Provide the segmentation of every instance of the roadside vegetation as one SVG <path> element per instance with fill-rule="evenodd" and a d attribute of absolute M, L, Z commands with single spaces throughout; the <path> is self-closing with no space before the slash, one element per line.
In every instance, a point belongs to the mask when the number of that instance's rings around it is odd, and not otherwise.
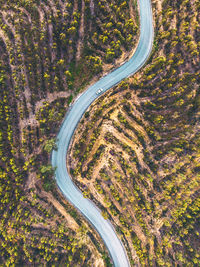
<path fill-rule="evenodd" d="M 0 265 L 5 266 L 105 266 L 109 266 L 110 262 L 106 249 L 100 242 L 100 238 L 68 202 L 64 200 L 57 190 L 53 177 L 54 171 L 50 164 L 50 154 L 52 149 L 56 149 L 55 138 L 68 107 L 74 96 L 93 78 L 110 69 L 124 60 L 130 54 L 138 39 L 138 28 L 137 7 L 135 2 L 114 0 L 106 1 L 68 1 L 48 0 L 44 1 L 36 0 L 29 1 L 13 0 L 8 1 L 0 0 L 0 156 L 1 160 L 0 169 Z"/>
<path fill-rule="evenodd" d="M 128 252 L 132 265 L 139 263 L 143 266 L 198 266 L 200 261 L 199 222 L 200 210 L 200 124 L 199 57 L 200 43 L 198 14 L 200 10 L 199 1 L 168 1 L 153 1 L 153 5 L 155 24 L 155 40 L 152 54 L 146 66 L 137 74 L 121 83 L 96 101 L 85 114 L 76 132 L 70 155 L 67 160 L 71 168 L 71 173 L 75 181 L 86 197 L 90 198 L 101 208 L 103 217 L 111 219 Z"/>

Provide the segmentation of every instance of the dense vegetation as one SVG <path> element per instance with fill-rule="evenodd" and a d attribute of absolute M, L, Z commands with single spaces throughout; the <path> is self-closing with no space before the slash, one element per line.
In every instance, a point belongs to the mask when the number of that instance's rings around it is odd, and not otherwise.
<path fill-rule="evenodd" d="M 71 166 L 71 172 L 77 184 L 88 198 L 93 199 L 102 210 L 102 214 L 113 222 L 128 251 L 132 264 L 139 262 L 143 266 L 199 266 L 200 258 L 200 229 L 199 225 L 200 217 L 200 123 L 199 58 L 200 41 L 199 32 L 199 19 L 198 14 L 200 10 L 199 1 L 192 0 L 176 1 L 167 0 L 161 1 L 154 0 L 153 5 L 155 21 L 155 40 L 152 54 L 146 67 L 131 78 L 126 80 L 95 102 L 85 114 L 77 131 L 68 161 Z"/>
<path fill-rule="evenodd" d="M 96 233 L 92 231 L 82 217 L 64 200 L 56 189 L 53 178 L 54 171 L 50 164 L 50 152 L 55 146 L 55 137 L 69 104 L 77 93 L 96 75 L 108 70 L 128 56 L 138 37 L 137 12 L 137 6 L 129 1 L 112 0 L 108 1 L 100 0 L 87 1 L 73 0 L 68 1 L 48 0 L 30 0 L 26 1 L 18 0 L 0 0 L 0 156 L 1 160 L 0 169 L 0 266 L 7 266 L 56 266 L 100 266 L 109 265 L 108 256 Z"/>

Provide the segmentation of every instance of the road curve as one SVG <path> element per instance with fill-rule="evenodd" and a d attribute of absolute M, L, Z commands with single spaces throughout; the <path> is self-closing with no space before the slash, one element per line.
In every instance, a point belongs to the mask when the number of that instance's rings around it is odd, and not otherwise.
<path fill-rule="evenodd" d="M 131 59 L 121 66 L 107 75 L 91 86 L 83 93 L 80 96 L 73 104 L 68 111 L 66 115 L 57 137 L 57 151 L 52 151 L 52 163 L 53 167 L 56 167 L 55 178 L 58 186 L 63 194 L 86 218 L 96 229 L 102 238 L 109 252 L 115 267 L 125 267 L 130 266 L 129 260 L 123 245 L 110 222 L 102 217 L 101 212 L 89 199 L 84 198 L 80 190 L 73 183 L 67 170 L 66 163 L 67 152 L 70 144 L 70 142 L 77 125 L 84 113 L 94 100 L 98 98 L 102 94 L 125 78 L 133 74 L 141 68 L 147 60 L 150 54 L 152 46 L 154 33 L 153 30 L 153 22 L 151 4 L 151 0 L 139 0 L 140 18 L 140 39 L 135 52 Z M 100 88 L 104 90 L 97 96 L 96 91 Z"/>

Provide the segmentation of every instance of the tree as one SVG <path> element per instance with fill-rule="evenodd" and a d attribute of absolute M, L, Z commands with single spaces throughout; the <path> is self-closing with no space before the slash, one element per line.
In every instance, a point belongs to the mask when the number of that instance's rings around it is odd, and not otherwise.
<path fill-rule="evenodd" d="M 52 139 L 47 140 L 45 143 L 43 148 L 45 152 L 46 151 L 48 153 L 49 153 L 53 150 L 57 150 L 57 145 L 55 139 L 56 138 L 52 138 Z"/>

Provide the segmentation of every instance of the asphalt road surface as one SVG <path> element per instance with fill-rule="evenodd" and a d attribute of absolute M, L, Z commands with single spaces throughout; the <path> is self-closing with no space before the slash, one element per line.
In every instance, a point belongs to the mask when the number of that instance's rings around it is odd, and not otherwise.
<path fill-rule="evenodd" d="M 149 57 L 152 47 L 154 33 L 153 28 L 153 24 L 151 4 L 151 0 L 139 0 L 140 18 L 140 39 L 135 52 L 131 59 L 121 66 L 102 78 L 97 82 L 88 88 L 85 92 L 80 95 L 70 108 L 67 113 L 57 137 L 57 151 L 52 151 L 52 163 L 53 167 L 56 167 L 55 178 L 58 186 L 65 197 L 79 210 L 98 232 L 102 238 L 109 252 L 115 267 L 125 267 L 130 266 L 129 260 L 123 245 L 115 231 L 109 220 L 106 220 L 102 217 L 101 212 L 89 199 L 84 198 L 80 190 L 73 183 L 67 170 L 66 163 L 67 152 L 70 144 L 71 139 L 79 121 L 91 103 L 106 91 L 124 79 L 135 73 L 142 67 Z M 99 94 L 96 93 L 100 88 L 103 89 Z"/>

